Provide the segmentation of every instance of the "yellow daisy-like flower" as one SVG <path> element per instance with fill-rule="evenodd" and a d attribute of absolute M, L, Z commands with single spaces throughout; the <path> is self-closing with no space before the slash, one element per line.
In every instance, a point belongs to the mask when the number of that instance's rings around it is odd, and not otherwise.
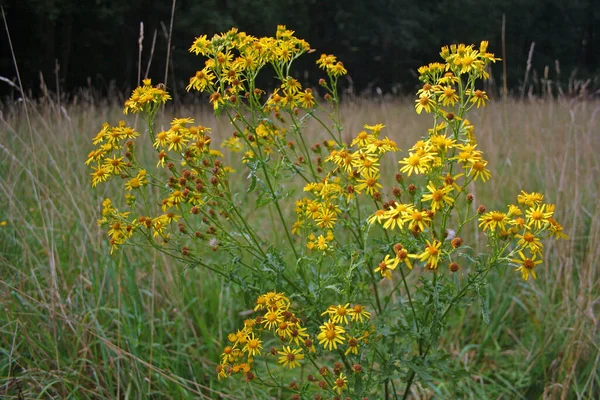
<path fill-rule="evenodd" d="M 413 269 L 412 262 L 411 264 L 410 257 L 414 258 L 414 255 L 410 255 L 407 250 L 402 248 L 403 249 L 399 249 L 396 253 L 396 258 L 400 264 L 400 262 L 402 262 L 411 270 Z"/>
<path fill-rule="evenodd" d="M 519 234 L 515 235 L 515 238 L 519 239 L 517 245 L 524 249 L 529 249 L 533 253 L 541 253 L 543 246 L 539 238 L 529 231 L 525 231 L 522 236 Z"/>
<path fill-rule="evenodd" d="M 371 125 L 365 124 L 363 127 L 368 130 L 370 130 L 376 135 L 384 128 L 387 126 L 380 123 L 377 124 L 373 125 Z"/>
<path fill-rule="evenodd" d="M 497 211 L 490 211 L 481 216 L 479 219 L 480 222 L 479 227 L 482 227 L 485 232 L 487 229 L 494 230 L 498 227 L 503 230 L 506 230 L 505 224 L 508 222 L 508 216 L 504 213 Z"/>
<path fill-rule="evenodd" d="M 449 160 L 456 160 L 462 163 L 467 164 L 467 163 L 472 164 L 481 160 L 482 155 L 481 151 L 475 149 L 478 145 L 465 144 L 467 145 L 457 144 L 456 147 L 459 151 L 458 155 Z"/>
<path fill-rule="evenodd" d="M 367 222 L 370 224 L 377 222 L 381 224 L 384 219 L 385 219 L 386 211 L 384 210 L 378 209 L 380 210 L 376 210 L 376 212 L 368 218 Z"/>
<path fill-rule="evenodd" d="M 411 210 L 411 212 L 407 212 L 403 218 L 403 222 L 408 222 L 408 229 L 413 230 L 419 229 L 417 231 L 424 232 L 425 228 L 431 221 L 431 219 L 426 211 Z"/>
<path fill-rule="evenodd" d="M 362 323 L 364 318 L 365 319 L 369 319 L 371 315 L 366 309 L 365 307 L 359 304 L 355 304 L 352 308 L 348 310 L 348 313 L 351 317 L 351 321 L 357 321 Z"/>
<path fill-rule="evenodd" d="M 327 240 L 323 235 L 319 235 L 316 242 L 316 248 L 317 246 L 318 250 L 323 251 L 327 250 L 328 247 Z"/>
<path fill-rule="evenodd" d="M 330 161 L 337 165 L 337 166 L 348 174 L 352 172 L 352 167 L 354 160 L 358 154 L 352 153 L 345 149 L 343 149 L 338 151 L 334 150 L 324 161 Z"/>
<path fill-rule="evenodd" d="M 306 88 L 304 92 L 298 93 L 296 96 L 296 98 L 302 108 L 313 108 L 316 104 L 314 97 L 310 88 Z"/>
<path fill-rule="evenodd" d="M 517 196 L 518 203 L 521 204 L 531 207 L 541 204 L 544 198 L 544 195 L 536 192 L 528 193 L 522 190 L 521 192 L 522 193 Z"/>
<path fill-rule="evenodd" d="M 277 352 L 280 356 L 278 362 L 284 366 L 282 367 L 288 367 L 291 369 L 301 366 L 299 360 L 304 359 L 304 355 L 301 348 L 297 348 L 292 350 L 289 346 L 283 346 L 282 351 Z"/>
<path fill-rule="evenodd" d="M 349 302 L 345 305 L 331 306 L 324 312 L 320 315 L 324 315 L 328 314 L 331 321 L 335 323 L 341 323 L 348 324 L 349 306 Z"/>
<path fill-rule="evenodd" d="M 376 154 L 382 155 L 388 152 L 394 152 L 399 150 L 396 143 L 392 140 L 386 137 L 382 139 L 376 139 L 372 141 L 366 146 L 365 150 L 367 153 Z"/>
<path fill-rule="evenodd" d="M 269 310 L 264 316 L 262 322 L 265 326 L 265 328 L 269 329 L 273 329 L 278 327 L 279 325 L 283 320 L 283 316 L 280 312 L 271 310 Z"/>
<path fill-rule="evenodd" d="M 140 188 L 148 183 L 146 179 L 146 171 L 144 170 L 140 170 L 137 176 L 132 178 L 126 183 L 125 188 L 130 191 L 134 189 Z"/>
<path fill-rule="evenodd" d="M 357 168 L 357 172 L 363 176 L 370 175 L 375 175 L 379 172 L 379 168 L 380 164 L 378 163 L 378 159 L 367 154 L 359 153 L 358 158 L 352 161 L 352 165 Z"/>
<path fill-rule="evenodd" d="M 317 338 L 320 344 L 326 349 L 330 350 L 337 349 L 338 344 L 344 343 L 345 339 L 345 329 L 341 326 L 336 325 L 331 321 L 329 321 L 320 326 L 321 331 L 318 335 Z"/>
<path fill-rule="evenodd" d="M 347 388 L 347 381 L 348 383 L 347 377 L 345 377 L 343 373 L 340 373 L 339 377 L 334 381 L 333 385 L 333 389 L 337 391 L 339 396 L 340 395 L 341 395 L 342 390 L 346 388 Z"/>
<path fill-rule="evenodd" d="M 306 332 L 307 328 L 303 327 L 302 327 L 298 324 L 293 324 L 291 328 L 291 331 L 289 336 L 290 338 L 290 343 L 293 342 L 297 345 L 301 345 L 300 344 L 305 342 L 305 340 L 309 338 L 308 332 L 307 334 Z"/>
<path fill-rule="evenodd" d="M 253 357 L 261 354 L 262 345 L 262 341 L 254 336 L 253 332 L 252 335 L 248 337 L 247 336 L 247 341 L 245 346 L 244 346 L 242 350 L 243 352 L 248 354 L 248 357 Z"/>
<path fill-rule="evenodd" d="M 458 100 L 458 96 L 455 89 L 450 86 L 440 86 L 436 92 L 436 94 L 439 94 L 443 106 L 454 106 Z"/>
<path fill-rule="evenodd" d="M 327 229 L 333 229 L 334 226 L 337 219 L 337 218 L 334 212 L 328 209 L 323 209 L 323 210 L 318 216 L 315 220 L 320 228 Z"/>
<path fill-rule="evenodd" d="M 290 337 L 291 337 L 291 335 L 293 324 L 289 323 L 285 320 L 280 322 L 275 332 L 278 336 L 284 340 Z"/>
<path fill-rule="evenodd" d="M 365 131 L 360 131 L 354 140 L 351 142 L 351 146 L 358 146 L 359 148 L 363 148 L 367 147 L 370 143 L 377 139 L 377 138 L 374 134 L 370 134 Z"/>
<path fill-rule="evenodd" d="M 348 355 L 350 353 L 357 355 L 358 355 L 358 350 L 360 346 L 359 343 L 360 338 L 350 337 L 348 339 L 348 348 L 345 352 L 345 355 Z"/>
<path fill-rule="evenodd" d="M 399 164 L 405 165 L 399 170 L 403 173 L 405 173 L 409 176 L 414 173 L 417 174 L 424 174 L 428 172 L 431 167 L 431 162 L 433 158 L 429 153 L 420 154 L 418 153 L 409 153 L 409 157 L 404 158 L 403 160 L 399 161 Z"/>
<path fill-rule="evenodd" d="M 92 178 L 92 187 L 94 187 L 99 183 L 103 182 L 107 180 L 111 174 L 111 173 L 108 167 L 104 166 L 98 165 L 98 167 L 92 167 L 95 171 L 91 174 Z"/>
<path fill-rule="evenodd" d="M 387 278 L 387 279 L 391 280 L 391 271 L 393 271 L 397 266 L 399 262 L 398 258 L 393 258 L 389 256 L 391 255 L 386 255 L 384 259 L 378 265 L 374 272 L 380 272 L 382 276 Z"/>
<path fill-rule="evenodd" d="M 374 173 L 367 173 L 364 175 L 364 179 L 358 179 L 359 184 L 355 186 L 355 189 L 358 194 L 359 192 L 366 189 L 367 194 L 372 196 L 377 189 L 384 187 L 377 182 L 381 175 Z"/>
<path fill-rule="evenodd" d="M 518 206 L 511 204 L 512 205 L 508 205 L 508 216 L 511 217 L 520 216 L 523 214 L 521 210 Z"/>
<path fill-rule="evenodd" d="M 452 205 L 455 199 L 448 195 L 452 192 L 453 188 L 452 186 L 445 186 L 441 188 L 436 188 L 431 180 L 427 186 L 427 189 L 431 192 L 422 196 L 422 201 L 431 201 L 431 209 L 434 213 L 445 205 Z"/>
<path fill-rule="evenodd" d="M 435 101 L 431 96 L 424 92 L 420 96 L 415 102 L 415 107 L 417 114 L 420 114 L 424 109 L 426 113 L 430 113 L 435 105 Z"/>
<path fill-rule="evenodd" d="M 481 107 L 479 106 L 485 107 L 486 103 L 484 102 L 489 101 L 489 99 L 485 91 L 477 90 L 475 90 L 472 95 L 470 102 L 476 104 L 477 108 Z"/>
<path fill-rule="evenodd" d="M 484 182 L 490 179 L 491 175 L 490 171 L 486 168 L 488 161 L 480 159 L 474 162 L 464 168 L 470 168 L 468 174 L 469 176 L 473 176 L 475 181 L 479 178 Z"/>
<path fill-rule="evenodd" d="M 439 241 L 434 239 L 431 243 L 428 239 L 427 244 L 424 251 L 416 257 L 422 262 L 426 262 L 431 270 L 437 268 L 437 266 L 439 259 L 441 255 L 441 247 L 442 243 Z"/>
<path fill-rule="evenodd" d="M 386 211 L 384 215 L 385 222 L 383 224 L 383 228 L 386 229 L 393 230 L 397 225 L 401 230 L 406 220 L 406 216 L 414 211 L 414 208 L 412 204 L 395 203 L 393 207 Z"/>
<path fill-rule="evenodd" d="M 216 370 L 218 379 L 219 380 L 222 378 L 226 378 L 228 377 L 225 366 L 222 364 L 220 364 L 216 366 Z"/>
<path fill-rule="evenodd" d="M 553 215 L 553 211 L 546 211 L 546 204 L 535 207 L 530 208 L 526 211 L 526 215 L 528 223 L 526 224 L 531 228 L 540 229 L 548 224 L 549 224 L 549 220 Z"/>
<path fill-rule="evenodd" d="M 538 254 L 533 254 L 531 258 L 525 256 L 521 250 L 518 253 L 521 259 L 513 259 L 512 261 L 520 265 L 516 270 L 522 273 L 522 279 L 528 280 L 530 273 L 534 279 L 538 278 L 534 270 L 535 266 L 542 263 L 542 260 L 536 260 Z"/>
<path fill-rule="evenodd" d="M 186 88 L 187 91 L 190 91 L 192 88 L 200 92 L 204 92 L 207 88 L 212 86 L 212 84 L 216 77 L 207 67 L 202 70 L 197 71 L 195 75 L 190 78 L 188 86 Z"/>
<path fill-rule="evenodd" d="M 549 226 L 550 234 L 557 239 L 568 239 L 568 235 L 564 234 L 562 225 L 561 225 L 553 218 L 549 218 L 550 225 Z"/>

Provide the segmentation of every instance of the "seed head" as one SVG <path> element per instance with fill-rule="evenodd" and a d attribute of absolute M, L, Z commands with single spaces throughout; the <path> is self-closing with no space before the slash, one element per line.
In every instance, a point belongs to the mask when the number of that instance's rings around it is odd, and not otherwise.
<path fill-rule="evenodd" d="M 452 247 L 456 249 L 456 248 L 460 247 L 463 243 L 463 239 L 459 237 L 455 237 L 451 242 Z"/>
<path fill-rule="evenodd" d="M 454 273 L 458 271 L 460 268 L 460 267 L 456 262 L 452 262 L 449 266 L 449 270 Z"/>

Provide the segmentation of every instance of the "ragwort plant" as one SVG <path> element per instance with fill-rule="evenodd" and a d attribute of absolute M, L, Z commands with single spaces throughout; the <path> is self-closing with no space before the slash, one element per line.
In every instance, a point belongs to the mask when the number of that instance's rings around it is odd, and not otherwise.
<path fill-rule="evenodd" d="M 213 147 L 212 131 L 188 117 L 175 118 L 166 130 L 157 129 L 155 119 L 162 105 L 171 98 L 163 88 L 145 80 L 125 103 L 124 114 L 133 113 L 143 118 L 156 155 L 155 164 L 145 165 L 139 160 L 136 139 L 141 134 L 121 121 L 117 126 L 104 125 L 93 141 L 95 146 L 86 163 L 92 167 L 92 186 L 117 178 L 124 182 L 124 205 L 104 199 L 100 224 L 107 227 L 112 251 L 124 245 L 154 248 L 190 267 L 202 266 L 222 276 L 255 302 L 253 317 L 239 322 L 239 329 L 229 334 L 215 372 L 219 379 L 238 378 L 288 393 L 290 398 L 408 398 L 413 383 L 439 380 L 451 372 L 439 342 L 449 315 L 481 298 L 483 320 L 489 319 L 484 299 L 488 273 L 515 270 L 523 279 L 536 278 L 536 266 L 542 262 L 544 236 L 565 237 L 559 224 L 553 219 L 554 205 L 543 203 L 543 194 L 522 192 L 505 210 L 489 211 L 473 203 L 472 187 L 492 177 L 467 115 L 472 108 L 484 107 L 490 99 L 476 84 L 488 77 L 487 66 L 498 59 L 487 51 L 487 41 L 478 46 L 455 45 L 441 48 L 442 63 L 433 63 L 418 69 L 423 86 L 417 93 L 416 112 L 432 115 L 432 127 L 408 152 L 395 171 L 382 171 L 382 158 L 401 149 L 384 133 L 385 124 L 365 125 L 349 144 L 343 141 L 339 112 L 338 79 L 348 72 L 334 55 L 322 54 L 315 63 L 325 72 L 316 89 L 304 88 L 291 74 L 293 62 L 311 50 L 309 44 L 281 25 L 273 37 L 256 38 L 234 29 L 209 39 L 204 35 L 195 40 L 189 51 L 205 57 L 205 66 L 192 77 L 187 89 L 207 94 L 216 115 L 227 118 L 234 133 L 221 146 L 240 154 L 246 186 L 233 185 L 234 170 Z M 263 221 L 249 216 L 251 197 L 258 207 L 267 207 L 278 222 L 267 230 Z M 484 254 L 475 253 L 476 238 L 463 239 L 466 227 L 477 223 L 487 238 Z M 301 132 L 309 121 L 319 124 L 326 136 L 322 142 L 309 144 Z M 275 74 L 280 86 L 269 93 L 256 86 L 259 73 Z M 294 201 L 295 219 L 286 211 Z M 208 254 L 213 250 L 222 254 L 218 260 Z M 293 191 L 297 181 L 304 192 Z M 270 231 L 282 228 L 282 236 Z"/>

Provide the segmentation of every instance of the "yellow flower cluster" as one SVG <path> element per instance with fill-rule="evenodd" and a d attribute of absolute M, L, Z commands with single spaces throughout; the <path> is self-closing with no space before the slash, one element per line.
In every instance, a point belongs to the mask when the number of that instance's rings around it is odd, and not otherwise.
<path fill-rule="evenodd" d="M 110 228 L 107 235 L 110 237 L 111 253 L 132 236 L 138 225 L 137 220 L 129 221 L 129 212 L 120 212 L 114 208 L 110 199 L 105 199 L 102 204 L 102 218 L 98 222 L 99 226 L 108 225 Z"/>
<path fill-rule="evenodd" d="M 107 123 L 103 124 L 102 129 L 94 138 L 92 143 L 98 147 L 88 154 L 85 164 L 91 167 L 95 171 L 91 174 L 92 178 L 92 186 L 94 187 L 99 183 L 104 182 L 115 176 L 127 175 L 131 166 L 131 162 L 125 160 L 124 150 L 126 141 L 136 138 L 140 134 L 132 128 L 126 126 L 124 121 L 120 121 L 117 127 L 112 127 Z M 128 147 L 131 147 L 132 142 L 128 142 Z"/>
<path fill-rule="evenodd" d="M 159 106 L 165 103 L 172 98 L 161 86 L 153 87 L 150 79 L 145 79 L 142 86 L 137 87 L 133 92 L 131 96 L 125 103 L 125 107 L 123 111 L 125 114 L 132 113 L 138 113 L 150 115 L 155 113 Z"/>
<path fill-rule="evenodd" d="M 173 208 L 181 213 L 198 214 L 202 212 L 201 207 L 211 195 L 211 189 L 219 186 L 231 169 L 222 165 L 216 158 L 223 155 L 218 151 L 211 148 L 210 129 L 201 125 L 195 126 L 193 118 L 175 118 L 170 124 L 170 128 L 153 136 L 153 146 L 157 153 L 158 162 L 156 167 L 167 167 L 173 175 L 166 184 L 139 166 L 135 154 L 135 140 L 141 134 L 121 121 L 115 128 L 106 123 L 94 138 L 92 143 L 97 147 L 89 153 L 85 164 L 92 168 L 92 186 L 105 182 L 116 176 L 120 176 L 124 181 L 124 187 L 128 206 L 135 210 L 136 196 L 132 192 L 139 192 L 148 185 L 168 187 L 160 203 L 163 213 L 153 217 L 141 215 L 128 221 L 129 212 L 120 213 L 114 209 L 109 199 L 105 200 L 102 219 L 98 223 L 109 228 L 108 235 L 110 239 L 111 252 L 127 241 L 141 227 L 145 228 L 143 234 L 149 237 L 160 238 L 165 242 L 169 240 L 171 223 L 178 221 L 182 216 L 171 211 Z M 145 81 L 144 86 L 137 88 L 131 98 L 126 103 L 125 114 L 129 111 L 143 113 L 144 117 L 151 119 L 156 107 L 169 97 L 162 89 L 150 87 L 150 81 Z M 186 233 L 186 228 L 180 223 L 178 228 L 180 233 Z M 178 170 L 174 160 L 180 165 L 186 165 L 187 169 Z M 178 153 L 174 158 L 172 153 Z"/>
<path fill-rule="evenodd" d="M 517 271 L 521 272 L 523 280 L 528 280 L 529 275 L 536 279 L 535 267 L 542 263 L 543 245 L 540 238 L 547 236 L 551 236 L 557 239 L 567 239 L 562 227 L 553 217 L 555 209 L 555 204 L 543 204 L 543 194 L 534 192 L 530 193 L 522 191 L 517 200 L 520 206 L 509 204 L 507 212 L 495 211 L 485 212 L 479 219 L 479 226 L 486 232 L 504 239 L 517 239 L 516 253 L 521 257 L 511 260 L 518 266 Z"/>
<path fill-rule="evenodd" d="M 442 47 L 440 54 L 446 63 L 431 63 L 418 69 L 420 80 L 424 82 L 424 86 L 417 92 L 418 98 L 415 105 L 417 113 L 428 112 L 446 107 L 454 108 L 461 99 L 463 90 L 465 94 L 462 107 L 469 103 L 478 108 L 485 105 L 489 99 L 485 91 L 464 86 L 461 75 L 467 75 L 467 81 L 474 82 L 475 78 L 488 79 L 489 75 L 486 69 L 490 63 L 500 59 L 487 52 L 488 42 L 482 41 L 478 51 L 474 45 L 468 45 L 461 44 Z"/>
<path fill-rule="evenodd" d="M 334 165 L 333 169 L 319 182 L 306 184 L 304 191 L 312 193 L 317 199 L 303 198 L 296 203 L 297 219 L 292 232 L 297 234 L 301 227 L 313 226 L 325 230 L 326 235 L 320 235 L 316 241 L 313 233 L 310 234 L 307 246 L 310 250 L 316 247 L 320 250 L 326 250 L 328 241 L 333 241 L 333 231 L 340 212 L 340 201 L 349 202 L 358 194 L 365 192 L 368 196 L 375 197 L 383 186 L 379 183 L 380 175 L 379 171 L 381 158 L 388 152 L 394 152 L 399 150 L 395 142 L 388 137 L 380 138 L 379 134 L 385 126 L 381 124 L 363 126 L 365 130 L 360 132 L 350 145 L 335 149 L 333 143 L 329 144 L 330 153 L 324 161 Z"/>
<path fill-rule="evenodd" d="M 402 263 L 406 265 L 411 271 L 413 267 L 410 258 L 420 258 L 424 253 L 420 255 L 410 254 L 406 248 L 400 243 L 397 243 L 393 248 L 395 256 L 393 258 L 388 254 L 379 264 L 375 270 L 375 272 L 380 272 L 382 276 L 390 280 L 391 280 L 391 272 L 396 269 L 399 264 Z M 434 248 L 439 242 L 434 241 Z M 431 254 L 428 250 L 426 254 Z M 439 244 L 436 248 L 439 249 Z"/>
<path fill-rule="evenodd" d="M 369 331 L 364 329 L 364 322 L 369 320 L 371 314 L 361 304 L 355 304 L 352 308 L 349 303 L 344 305 L 330 306 L 321 315 L 328 316 L 328 321 L 324 323 L 320 326 L 320 332 L 317 336 L 318 343 L 325 349 L 330 351 L 337 350 L 339 345 L 348 344 L 344 355 L 353 354 L 358 355 L 360 343 L 368 340 Z"/>
<path fill-rule="evenodd" d="M 206 35 L 196 38 L 189 50 L 193 53 L 207 57 L 204 68 L 200 70 L 191 78 L 187 87 L 188 91 L 192 89 L 210 94 L 209 100 L 215 110 L 221 109 L 226 102 L 236 107 L 243 98 L 251 105 L 259 105 L 266 110 L 277 112 L 281 109 L 293 110 L 297 108 L 312 109 L 317 105 L 314 95 L 310 88 L 303 89 L 298 81 L 288 75 L 289 67 L 293 61 L 303 54 L 312 50 L 307 42 L 294 36 L 294 32 L 281 25 L 277 29 L 275 37 L 266 37 L 258 38 L 239 31 L 234 28 L 227 32 L 215 35 L 209 40 Z M 256 76 L 265 65 L 272 65 L 283 84 L 269 96 L 266 102 L 260 103 L 260 97 L 265 92 L 254 86 Z M 327 65 L 324 64 L 323 57 L 316 62 L 332 76 L 339 76 L 346 73 L 342 63 L 335 60 L 335 56 L 327 56 Z"/>
<path fill-rule="evenodd" d="M 320 68 L 324 70 L 330 75 L 336 77 L 342 76 L 347 74 L 347 71 L 344 66 L 343 63 L 337 60 L 336 56 L 329 54 L 322 54 L 317 62 L 317 64 Z"/>
<path fill-rule="evenodd" d="M 255 376 L 251 369 L 255 357 L 262 355 L 263 345 L 262 335 L 266 332 L 270 332 L 280 339 L 282 345 L 281 349 L 274 352 L 279 355 L 278 362 L 285 367 L 292 369 L 300 366 L 300 361 L 304 359 L 304 351 L 315 351 L 313 343 L 302 322 L 290 309 L 290 300 L 283 293 L 269 292 L 258 297 L 256 301 L 255 311 L 260 311 L 261 315 L 255 318 L 246 320 L 242 329 L 228 335 L 229 345 L 225 347 L 221 356 L 221 362 L 216 368 L 219 378 L 226 377 L 236 373 L 244 373 L 247 380 L 252 380 Z"/>
<path fill-rule="evenodd" d="M 263 294 L 257 298 L 254 310 L 260 312 L 259 316 L 245 321 L 242 329 L 228 335 L 228 344 L 221 355 L 221 361 L 216 369 L 219 379 L 240 373 L 249 381 L 257 378 L 253 367 L 256 357 L 263 355 L 264 333 L 269 332 L 279 339 L 280 347 L 273 347 L 269 353 L 277 358 L 277 362 L 285 368 L 293 369 L 300 366 L 305 357 L 316 352 L 313 341 L 302 322 L 291 309 L 289 297 L 275 291 Z M 321 315 L 328 316 L 328 320 L 320 326 L 317 339 L 324 349 L 330 351 L 338 350 L 338 346 L 342 345 L 346 346 L 345 355 L 358 355 L 361 344 L 366 344 L 374 328 L 367 325 L 371 315 L 364 306 L 357 304 L 351 307 L 348 303 L 344 305 L 330 306 Z M 346 386 L 347 381 L 341 371 L 337 371 L 338 377 L 332 383 L 332 389 L 340 393 Z"/>

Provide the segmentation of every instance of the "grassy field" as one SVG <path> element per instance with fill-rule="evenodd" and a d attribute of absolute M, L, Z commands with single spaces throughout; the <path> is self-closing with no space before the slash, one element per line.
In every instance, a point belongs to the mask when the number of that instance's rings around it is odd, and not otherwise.
<path fill-rule="evenodd" d="M 91 146 L 91 139 L 105 120 L 113 123 L 123 118 L 120 106 L 103 104 L 68 105 L 63 108 L 51 102 L 29 105 L 29 119 L 21 105 L 2 109 L 0 132 L 0 398 L 266 398 L 258 388 L 231 380 L 217 382 L 214 371 L 225 335 L 240 323 L 238 313 L 248 309 L 233 287 L 227 287 L 220 278 L 202 270 L 188 270 L 157 253 L 127 248 L 110 256 L 106 236 L 96 225 L 102 200 L 111 186 L 92 189 L 83 163 Z M 522 102 L 497 100 L 471 118 L 488 161 L 494 178 L 475 193 L 476 201 L 490 209 L 514 202 L 520 189 L 545 192 L 547 201 L 557 203 L 556 219 L 562 222 L 570 240 L 548 243 L 545 262 L 539 269 L 537 281 L 522 282 L 517 273 L 494 277 L 490 289 L 491 324 L 484 325 L 477 306 L 455 317 L 443 345 L 469 373 L 453 382 L 437 382 L 437 389 L 442 393 L 454 383 L 473 399 L 498 398 L 598 399 L 600 395 L 600 272 L 596 264 L 600 256 L 600 102 L 563 99 Z M 426 132 L 430 119 L 415 114 L 411 101 L 359 101 L 342 106 L 342 117 L 348 139 L 366 123 L 385 122 L 387 132 L 404 150 Z M 232 133 L 226 121 L 216 121 L 206 109 L 175 110 L 167 108 L 163 123 L 175 115 L 193 115 L 198 122 L 213 128 L 216 142 Z M 431 398 L 431 387 L 415 387 L 413 398 Z M 316 127 L 305 132 L 311 142 L 322 135 Z"/>

